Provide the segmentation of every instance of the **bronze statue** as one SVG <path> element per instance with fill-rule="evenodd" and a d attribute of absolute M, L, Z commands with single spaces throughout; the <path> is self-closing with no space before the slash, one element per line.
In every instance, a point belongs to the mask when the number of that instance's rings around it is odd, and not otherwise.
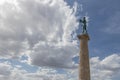
<path fill-rule="evenodd" d="M 86 17 L 83 17 L 83 19 L 80 19 L 80 23 L 82 23 L 83 31 L 81 32 L 86 34 L 87 32 L 86 26 L 87 28 L 87 22 Z"/>

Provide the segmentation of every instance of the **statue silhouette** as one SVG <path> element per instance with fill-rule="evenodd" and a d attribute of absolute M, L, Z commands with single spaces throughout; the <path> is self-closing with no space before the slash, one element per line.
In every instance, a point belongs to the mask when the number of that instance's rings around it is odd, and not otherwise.
<path fill-rule="evenodd" d="M 87 22 L 86 17 L 83 17 L 83 19 L 80 19 L 80 23 L 82 23 L 82 27 L 83 27 L 82 33 L 85 33 L 86 35 L 87 31 L 86 26 L 87 28 Z"/>

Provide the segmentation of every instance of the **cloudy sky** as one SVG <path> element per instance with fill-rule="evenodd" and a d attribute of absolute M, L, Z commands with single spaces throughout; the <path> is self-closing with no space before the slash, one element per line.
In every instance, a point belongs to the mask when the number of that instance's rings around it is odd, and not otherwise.
<path fill-rule="evenodd" d="M 79 49 L 79 42 L 76 36 L 81 33 L 81 27 L 77 20 L 83 16 L 88 16 L 89 18 L 88 28 L 88 32 L 90 36 L 89 47 L 90 62 L 91 72 L 91 80 L 119 80 L 120 78 L 120 21 L 120 11 L 119 0 L 91 0 L 0 0 L 0 80 L 78 80 L 78 65 L 79 57 L 78 59 Z"/>

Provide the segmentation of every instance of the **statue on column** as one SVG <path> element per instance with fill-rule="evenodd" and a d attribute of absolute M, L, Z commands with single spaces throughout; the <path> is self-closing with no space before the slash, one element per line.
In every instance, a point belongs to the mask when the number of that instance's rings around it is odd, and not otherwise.
<path fill-rule="evenodd" d="M 87 25 L 87 22 L 86 17 L 82 17 L 84 18 L 79 20 L 81 21 L 78 22 L 82 23 L 83 30 L 82 31 L 83 34 L 87 34 L 87 27 L 86 29 Z"/>

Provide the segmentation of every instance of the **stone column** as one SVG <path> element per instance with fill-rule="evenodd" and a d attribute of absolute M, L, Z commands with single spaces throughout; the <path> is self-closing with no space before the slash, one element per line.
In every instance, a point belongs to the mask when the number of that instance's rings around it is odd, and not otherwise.
<path fill-rule="evenodd" d="M 80 57 L 79 70 L 79 80 L 90 80 L 90 72 L 89 59 L 88 45 L 89 35 L 87 34 L 80 34 L 82 35 L 78 35 L 78 37 L 80 41 L 80 55 L 79 53 Z"/>

